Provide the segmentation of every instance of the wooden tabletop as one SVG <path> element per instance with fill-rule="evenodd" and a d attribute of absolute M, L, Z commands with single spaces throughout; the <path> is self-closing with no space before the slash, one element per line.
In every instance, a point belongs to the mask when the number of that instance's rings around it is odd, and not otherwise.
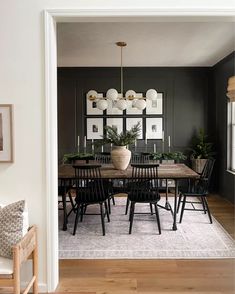
<path fill-rule="evenodd" d="M 199 178 L 199 175 L 194 171 L 190 168 L 184 164 L 160 164 L 158 170 L 158 174 L 159 178 L 166 179 L 186 179 L 190 178 L 193 179 Z M 132 174 L 132 167 L 130 166 L 125 170 L 123 171 L 115 169 L 112 164 L 103 164 L 101 167 L 101 177 L 105 179 L 126 179 L 131 178 Z M 74 171 L 73 165 L 67 164 L 63 164 L 65 165 L 60 165 L 58 171 L 58 177 L 61 178 L 70 178 L 74 177 L 75 172 Z"/>

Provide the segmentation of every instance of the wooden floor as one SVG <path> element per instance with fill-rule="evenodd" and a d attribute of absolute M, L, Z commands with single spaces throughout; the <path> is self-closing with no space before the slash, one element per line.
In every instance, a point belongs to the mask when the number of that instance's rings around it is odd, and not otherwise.
<path fill-rule="evenodd" d="M 168 293 L 213 293 L 217 294 L 222 293 L 235 293 L 235 260 L 227 259 L 205 260 L 169 260 L 60 260 L 60 282 L 56 294 L 66 293 L 87 294 L 130 294 L 134 293 L 139 294 Z M 211 210 L 215 218 L 220 222 L 234 239 L 234 206 L 215 195 L 208 198 Z"/>

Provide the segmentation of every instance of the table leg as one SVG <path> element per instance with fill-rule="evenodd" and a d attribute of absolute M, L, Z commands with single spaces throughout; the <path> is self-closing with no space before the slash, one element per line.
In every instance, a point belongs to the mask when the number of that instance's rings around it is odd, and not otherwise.
<path fill-rule="evenodd" d="M 175 179 L 175 191 L 174 200 L 174 204 L 173 219 L 173 228 L 171 229 L 176 230 L 177 230 L 176 220 L 177 216 L 177 204 L 178 188 L 178 181 L 179 180 Z"/>
<path fill-rule="evenodd" d="M 170 207 L 170 205 L 168 199 L 168 179 L 166 179 L 166 197 L 165 208 L 168 210 L 172 209 Z"/>

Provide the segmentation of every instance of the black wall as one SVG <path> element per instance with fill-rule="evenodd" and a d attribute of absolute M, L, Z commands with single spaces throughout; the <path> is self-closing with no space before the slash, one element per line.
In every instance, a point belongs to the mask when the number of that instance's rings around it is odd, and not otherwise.
<path fill-rule="evenodd" d="M 234 202 L 235 184 L 234 175 L 230 174 L 226 171 L 226 160 L 227 156 L 226 143 L 227 109 L 226 90 L 228 77 L 234 74 L 234 53 L 229 56 L 213 67 L 192 67 L 188 68 L 174 67 L 133 67 L 124 69 L 124 90 L 133 89 L 137 92 L 145 93 L 150 88 L 154 88 L 159 92 L 163 92 L 164 96 L 164 122 L 165 140 L 170 134 L 172 143 L 173 150 L 186 151 L 190 145 L 191 139 L 195 131 L 203 127 L 209 136 L 209 140 L 216 143 L 217 153 L 216 170 L 214 180 L 216 188 L 222 196 Z M 79 135 L 81 140 L 85 135 L 85 120 L 86 94 L 89 90 L 94 89 L 99 93 L 105 93 L 110 88 L 120 89 L 120 68 L 109 68 L 100 67 L 98 68 L 58 68 L 58 124 L 59 158 L 61 159 L 64 153 L 74 152 L 77 148 L 77 136 Z M 158 151 L 161 147 L 161 141 L 151 140 L 148 144 L 149 151 L 153 151 L 153 144 L 156 143 Z M 79 144 L 83 144 L 82 139 Z"/>
<path fill-rule="evenodd" d="M 228 199 L 233 202 L 235 198 L 235 175 L 227 171 L 227 106 L 227 99 L 226 95 L 227 89 L 228 78 L 235 75 L 235 54 L 234 52 L 228 56 L 213 67 L 212 76 L 212 81 L 214 86 L 214 90 L 212 100 L 210 104 L 215 108 L 215 112 L 216 122 L 214 126 L 216 132 L 215 139 L 216 137 L 217 155 L 217 160 L 218 182 L 218 191 L 220 195 Z"/>
<path fill-rule="evenodd" d="M 137 92 L 145 93 L 150 88 L 154 88 L 159 92 L 163 92 L 164 96 L 164 122 L 165 140 L 170 134 L 172 143 L 173 150 L 180 150 L 184 151 L 189 145 L 194 131 L 201 127 L 208 130 L 208 93 L 209 75 L 210 69 L 206 68 L 157 68 L 153 67 L 143 68 L 132 68 L 124 68 L 124 90 L 133 89 Z M 58 68 L 58 119 L 59 157 L 61 158 L 64 153 L 76 151 L 76 141 L 78 134 L 82 139 L 85 134 L 85 120 L 86 94 L 89 90 L 94 89 L 101 93 L 105 93 L 110 88 L 120 89 L 120 68 Z M 154 143 L 158 144 L 157 149 L 161 148 L 161 140 L 150 140 L 148 145 L 149 151 L 152 151 Z"/>

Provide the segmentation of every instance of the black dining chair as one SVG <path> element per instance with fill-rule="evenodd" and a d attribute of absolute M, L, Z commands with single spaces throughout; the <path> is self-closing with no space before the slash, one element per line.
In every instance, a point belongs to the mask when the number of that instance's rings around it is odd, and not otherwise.
<path fill-rule="evenodd" d="M 114 197 L 115 193 L 114 188 L 115 181 L 109 180 L 104 180 L 104 184 L 108 186 L 108 193 L 110 197 L 108 199 L 108 204 L 109 212 L 111 215 L 111 211 L 110 198 L 112 201 L 113 205 L 115 205 L 115 201 Z M 95 160 L 97 163 L 104 164 L 110 164 L 111 162 L 111 156 L 110 152 L 100 152 L 95 154 Z"/>
<path fill-rule="evenodd" d="M 132 230 L 133 221 L 135 212 L 135 203 L 149 203 L 151 207 L 153 204 L 155 211 L 157 222 L 159 234 L 161 234 L 161 229 L 160 220 L 157 203 L 160 199 L 160 195 L 158 189 L 158 164 L 132 164 L 132 177 L 128 184 L 129 186 L 128 199 L 130 202 L 130 219 L 129 234 L 131 234 Z"/>
<path fill-rule="evenodd" d="M 79 217 L 80 216 L 82 222 L 83 214 L 87 215 L 86 210 L 87 206 L 97 204 L 99 204 L 103 235 L 105 235 L 105 224 L 104 220 L 106 215 L 109 223 L 110 221 L 108 208 L 107 201 L 109 197 L 107 189 L 103 183 L 103 179 L 101 177 L 100 169 L 101 165 L 97 164 L 86 164 L 84 165 L 79 165 L 73 166 L 75 170 L 75 178 L 74 182 L 75 182 L 76 196 L 75 200 L 76 202 L 76 214 L 74 226 L 73 235 L 77 234 L 76 233 Z"/>
<path fill-rule="evenodd" d="M 209 191 L 210 183 L 214 165 L 215 161 L 215 159 L 208 159 L 205 165 L 201 175 L 199 179 L 197 180 L 196 180 L 194 184 L 189 186 L 189 191 L 185 192 L 180 192 L 179 202 L 178 205 L 178 210 L 181 202 L 182 204 L 180 216 L 180 220 L 179 222 L 181 223 L 183 218 L 184 212 L 185 210 L 198 211 L 203 211 L 205 214 L 208 213 L 208 215 L 210 223 L 212 223 L 212 219 L 210 211 L 207 200 L 207 195 L 208 197 Z M 202 209 L 198 208 L 195 207 L 195 203 L 196 205 L 200 204 L 202 205 Z M 191 204 L 191 208 L 186 208 L 187 203 Z M 188 199 L 191 198 L 193 199 Z M 194 199 L 196 200 L 191 200 Z"/>

